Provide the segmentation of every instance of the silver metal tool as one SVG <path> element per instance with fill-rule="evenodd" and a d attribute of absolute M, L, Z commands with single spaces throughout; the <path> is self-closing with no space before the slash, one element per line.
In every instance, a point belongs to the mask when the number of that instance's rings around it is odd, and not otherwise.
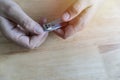
<path fill-rule="evenodd" d="M 47 32 L 53 31 L 62 27 L 61 22 L 62 24 L 62 20 L 60 19 L 58 19 L 56 20 L 43 25 L 44 32 L 45 31 L 49 31 Z"/>

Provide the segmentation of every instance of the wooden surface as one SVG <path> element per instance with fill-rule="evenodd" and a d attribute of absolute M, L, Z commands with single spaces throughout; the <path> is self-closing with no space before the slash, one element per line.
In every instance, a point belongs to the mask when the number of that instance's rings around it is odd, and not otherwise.
<path fill-rule="evenodd" d="M 87 28 L 82 31 L 78 33 L 72 37 L 66 40 L 64 40 L 60 38 L 53 33 L 50 34 L 46 41 L 42 46 L 37 49 L 29 51 L 17 46 L 4 38 L 1 34 L 0 37 L 0 80 L 120 80 L 120 0 L 105 0 L 104 4 L 102 5 L 101 9 L 99 9 L 96 15 Z M 44 16 L 51 20 L 55 19 L 60 16 L 61 13 L 73 2 L 69 2 L 69 0 L 15 0 L 24 10 L 30 16 L 37 21 L 38 21 L 40 17 Z"/>

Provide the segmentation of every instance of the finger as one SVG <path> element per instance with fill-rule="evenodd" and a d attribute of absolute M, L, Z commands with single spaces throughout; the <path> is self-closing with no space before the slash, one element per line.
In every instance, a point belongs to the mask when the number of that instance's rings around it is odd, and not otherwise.
<path fill-rule="evenodd" d="M 44 33 L 41 35 L 35 35 L 31 37 L 30 42 L 30 47 L 28 48 L 33 49 L 39 47 L 46 39 L 48 35 L 48 33 Z"/>
<path fill-rule="evenodd" d="M 56 34 L 61 37 L 64 38 L 65 30 L 63 29 L 67 28 L 65 27 L 69 25 L 69 22 L 64 22 L 60 24 L 62 27 L 56 30 L 54 30 L 55 34 Z"/>
<path fill-rule="evenodd" d="M 27 48 L 32 49 L 41 45 L 45 40 L 48 34 L 49 33 L 45 33 L 45 32 L 39 35 L 35 35 L 31 36 L 31 37 L 26 35 L 24 32 L 25 31 L 23 31 L 17 27 L 14 27 L 14 25 L 6 19 L 2 17 L 0 17 L 0 29 L 3 34 L 4 34 L 7 39 L 9 39 L 14 42 L 22 46 Z"/>
<path fill-rule="evenodd" d="M 70 24 L 71 24 L 75 27 L 73 27 L 76 32 L 80 31 L 85 27 L 88 25 L 88 24 L 92 19 L 95 14 L 96 10 L 94 7 L 89 7 L 85 9 L 80 13 L 82 14 L 79 14 L 76 18 L 72 20 Z"/>
<path fill-rule="evenodd" d="M 2 17 L 0 17 L 0 29 L 4 36 L 8 39 L 22 46 L 27 47 L 29 46 L 29 37 L 26 36 L 25 33 L 18 28 L 14 27 L 14 25 L 6 19 Z"/>
<path fill-rule="evenodd" d="M 16 3 L 12 1 L 9 1 L 9 5 L 8 3 L 5 3 L 7 6 L 4 10 L 6 17 L 20 25 L 22 27 L 27 31 L 37 34 L 39 34 L 43 32 L 43 30 L 40 25 L 29 17 Z"/>
<path fill-rule="evenodd" d="M 56 30 L 55 32 L 56 34 L 64 39 L 66 39 L 71 36 L 77 32 L 82 30 L 88 23 L 92 18 L 95 12 L 96 11 L 92 8 L 87 8 L 80 13 L 82 14 L 80 14 L 75 18 L 69 22 L 69 24 L 65 26 L 65 27 L 60 30 Z M 64 34 L 63 32 L 64 30 Z"/>
<path fill-rule="evenodd" d="M 24 34 L 21 34 L 21 31 L 18 31 L 18 28 L 13 31 L 14 34 L 16 34 L 16 35 L 13 40 L 15 42 L 20 45 L 22 46 L 29 49 L 33 49 L 39 47 L 46 39 L 48 35 L 48 33 L 45 33 L 45 32 L 41 34 L 38 35 L 31 35 L 31 36 L 28 36 Z M 19 32 L 19 34 L 18 33 Z M 21 35 L 20 34 L 21 34 Z"/>
<path fill-rule="evenodd" d="M 0 16 L 0 29 L 3 34 L 5 34 L 5 36 L 9 36 L 11 34 L 11 30 L 15 28 L 15 24 L 9 21 L 3 17 Z"/>
<path fill-rule="evenodd" d="M 58 29 L 54 31 L 55 33 L 56 34 L 62 38 L 64 39 L 64 35 L 65 33 L 63 29 Z"/>
<path fill-rule="evenodd" d="M 72 28 L 70 29 L 66 29 L 65 32 L 66 32 L 65 37 L 67 38 L 80 31 L 84 29 L 84 27 L 86 27 L 93 17 L 93 16 L 95 13 L 95 9 L 93 7 L 89 7 L 85 9 L 80 13 L 82 14 L 79 14 L 76 18 L 71 21 L 71 23 L 66 27 L 69 28 L 70 28 L 70 25 L 72 25 Z"/>
<path fill-rule="evenodd" d="M 65 29 L 64 39 L 66 39 L 70 37 L 76 33 L 74 29 L 74 26 L 72 25 L 68 25 Z"/>
<path fill-rule="evenodd" d="M 30 44 L 31 47 L 29 48 L 32 49 L 39 47 L 46 39 L 48 35 L 48 32 L 43 32 L 43 33 L 39 35 L 35 35 L 31 37 Z M 43 17 L 39 19 L 41 20 L 39 21 L 40 25 L 42 25 L 46 23 L 47 21 L 47 19 Z"/>
<path fill-rule="evenodd" d="M 74 26 L 73 25 L 69 25 L 67 26 L 63 29 L 59 29 L 55 31 L 56 34 L 62 38 L 65 39 L 69 38 L 69 37 L 75 33 Z"/>
<path fill-rule="evenodd" d="M 63 21 L 69 21 L 73 19 L 81 13 L 85 8 L 89 6 L 87 3 L 88 2 L 82 1 L 77 0 L 76 2 L 75 0 L 75 3 L 67 9 L 64 13 L 62 17 Z"/>

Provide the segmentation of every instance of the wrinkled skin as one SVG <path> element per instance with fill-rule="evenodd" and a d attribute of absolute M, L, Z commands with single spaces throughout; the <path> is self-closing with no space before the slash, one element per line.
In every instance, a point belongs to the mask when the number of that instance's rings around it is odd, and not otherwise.
<path fill-rule="evenodd" d="M 45 40 L 48 35 L 48 33 L 43 31 L 43 30 L 40 24 L 39 24 L 33 20 L 13 1 L 11 0 L 0 0 L 0 29 L 3 35 L 8 39 L 26 48 L 33 49 L 40 46 Z M 47 20 L 43 19 L 41 23 L 43 23 Z"/>
<path fill-rule="evenodd" d="M 62 20 L 66 23 L 63 23 L 64 25 L 62 28 L 55 31 L 56 34 L 64 39 L 68 38 L 77 32 L 82 30 L 90 21 L 97 10 L 98 6 L 102 3 L 102 0 L 76 0 L 63 14 L 61 18 L 62 18 Z"/>

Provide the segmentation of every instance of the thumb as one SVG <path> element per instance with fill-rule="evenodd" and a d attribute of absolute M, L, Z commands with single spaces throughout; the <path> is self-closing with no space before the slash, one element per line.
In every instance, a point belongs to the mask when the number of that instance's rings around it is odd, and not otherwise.
<path fill-rule="evenodd" d="M 78 0 L 76 1 L 63 13 L 62 17 L 63 21 L 67 21 L 66 22 L 71 20 L 78 16 L 87 6 L 84 0 L 84 2 L 81 2 Z"/>

